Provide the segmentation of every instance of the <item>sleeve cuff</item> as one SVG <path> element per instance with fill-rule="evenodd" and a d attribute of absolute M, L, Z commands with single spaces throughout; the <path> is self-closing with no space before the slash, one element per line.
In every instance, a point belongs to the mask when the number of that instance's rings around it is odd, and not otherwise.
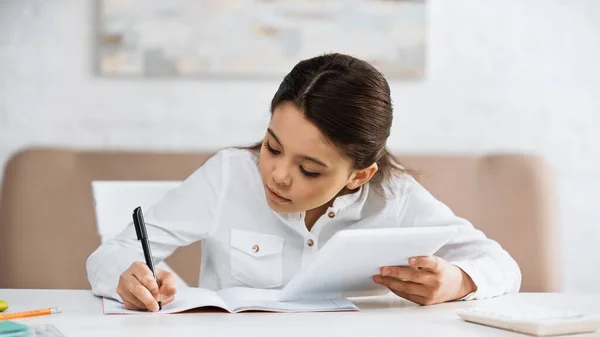
<path fill-rule="evenodd" d="M 88 271 L 89 279 L 93 293 L 97 296 L 111 298 L 122 302 L 121 297 L 117 294 L 116 290 L 119 280 L 120 275 L 135 261 L 143 261 L 143 256 L 137 253 L 112 251 L 96 257 L 95 253 L 91 256 L 87 267 Z"/>
<path fill-rule="evenodd" d="M 456 299 L 456 301 L 466 301 L 473 300 L 481 298 L 481 294 L 484 293 L 484 289 L 481 288 L 485 283 L 483 276 L 478 272 L 476 266 L 474 266 L 474 261 L 469 260 L 460 261 L 452 262 L 452 264 L 458 267 L 464 271 L 473 281 L 477 288 L 477 290 L 466 295 L 461 298 Z"/>

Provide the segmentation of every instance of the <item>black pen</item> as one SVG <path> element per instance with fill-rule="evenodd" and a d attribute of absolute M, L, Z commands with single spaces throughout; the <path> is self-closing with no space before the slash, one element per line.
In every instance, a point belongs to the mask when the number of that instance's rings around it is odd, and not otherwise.
<path fill-rule="evenodd" d="M 157 280 L 153 261 L 150 246 L 149 246 L 147 233 L 141 207 L 134 208 L 133 215 L 134 227 L 135 227 L 137 238 L 141 243 L 146 263 L 149 268 L 153 274 L 158 286 L 158 280 Z M 161 301 L 158 300 L 159 310 L 162 310 L 162 306 Z"/>

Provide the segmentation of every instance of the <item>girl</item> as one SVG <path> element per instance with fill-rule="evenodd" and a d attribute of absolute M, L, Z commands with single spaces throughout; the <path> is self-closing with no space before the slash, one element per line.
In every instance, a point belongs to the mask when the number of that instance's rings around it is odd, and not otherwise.
<path fill-rule="evenodd" d="M 505 250 L 437 200 L 394 160 L 386 148 L 393 116 L 389 85 L 383 75 L 366 62 L 343 54 L 328 54 L 299 62 L 283 80 L 271 102 L 271 119 L 262 142 L 251 148 L 221 150 L 146 213 L 147 230 L 154 256 L 159 261 L 167 257 L 178 247 L 202 239 L 202 261 L 199 287 L 214 289 L 239 286 L 263 288 L 281 288 L 308 263 L 335 232 L 345 229 L 451 225 L 459 227 L 459 234 L 433 256 L 414 257 L 409 260 L 409 267 L 387 266 L 372 281 L 386 286 L 397 295 L 424 306 L 447 301 L 485 298 L 519 291 L 521 279 L 519 267 Z M 87 260 L 88 277 L 95 295 L 120 299 L 129 309 L 158 310 L 157 300 L 166 305 L 174 299 L 176 288 L 173 275 L 165 271 L 157 270 L 158 284 L 146 264 L 132 225 L 119 236 L 101 246 Z"/>

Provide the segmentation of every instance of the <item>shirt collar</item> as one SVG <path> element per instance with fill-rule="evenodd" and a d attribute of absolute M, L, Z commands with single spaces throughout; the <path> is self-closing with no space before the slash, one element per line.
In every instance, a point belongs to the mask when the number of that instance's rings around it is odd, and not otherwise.
<path fill-rule="evenodd" d="M 353 206 L 360 206 L 361 209 L 365 201 L 368 194 L 369 186 L 369 181 L 359 187 L 357 191 L 337 197 L 336 198 L 331 208 L 336 213 L 343 211 Z"/>
<path fill-rule="evenodd" d="M 369 191 L 369 181 L 359 187 L 355 192 L 336 197 L 333 204 L 329 210 L 334 212 L 336 215 L 341 212 L 345 219 L 358 219 L 360 212 L 366 201 Z M 304 227 L 304 222 L 305 212 L 301 212 L 281 214 L 274 212 L 279 218 L 285 222 L 301 222 Z"/>

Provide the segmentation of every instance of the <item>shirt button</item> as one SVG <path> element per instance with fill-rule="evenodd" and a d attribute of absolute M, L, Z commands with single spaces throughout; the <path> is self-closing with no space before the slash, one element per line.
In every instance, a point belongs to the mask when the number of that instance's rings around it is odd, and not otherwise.
<path fill-rule="evenodd" d="M 256 253 L 258 252 L 260 248 L 259 247 L 258 245 L 254 245 L 252 248 L 252 251 Z"/>
<path fill-rule="evenodd" d="M 329 218 L 334 218 L 335 217 L 335 213 L 332 211 L 328 213 Z"/>
<path fill-rule="evenodd" d="M 311 239 L 310 238 L 307 242 L 307 244 L 309 247 L 313 247 L 314 243 L 315 242 Z"/>

